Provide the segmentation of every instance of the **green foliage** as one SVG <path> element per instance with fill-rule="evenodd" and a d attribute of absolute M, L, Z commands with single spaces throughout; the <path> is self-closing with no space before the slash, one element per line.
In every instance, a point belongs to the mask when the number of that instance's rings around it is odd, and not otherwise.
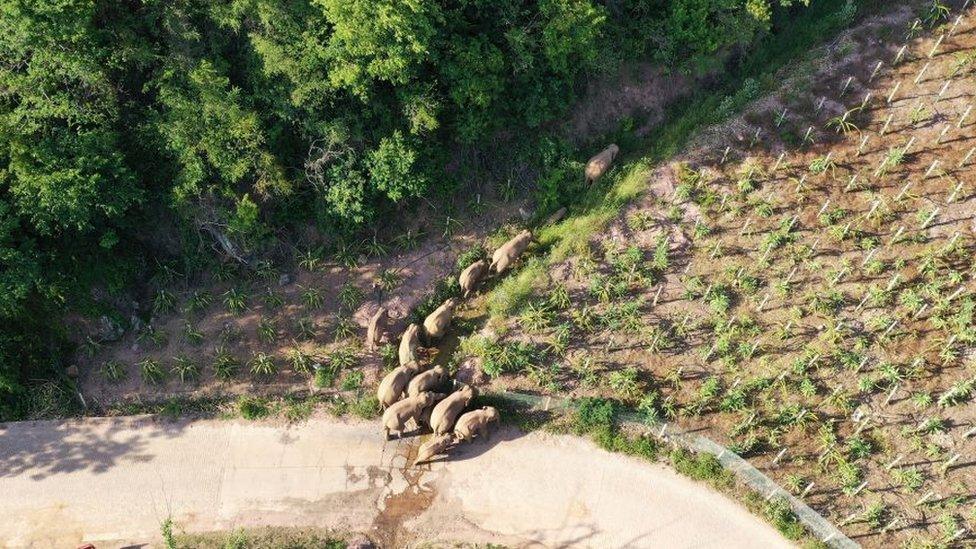
<path fill-rule="evenodd" d="M 522 145 L 540 138 L 524 130 L 543 127 L 564 113 L 587 79 L 633 55 L 668 62 L 748 44 L 782 19 L 795 17 L 778 2 L 683 0 L 674 2 L 563 0 L 438 3 L 428 0 L 236 0 L 126 3 L 104 0 L 0 1 L 0 90 L 0 255 L 5 266 L 0 283 L 0 416 L 23 418 L 28 380 L 56 378 L 64 362 L 64 334 L 53 328 L 66 313 L 98 310 L 151 279 L 170 263 L 186 278 L 210 267 L 216 280 L 228 281 L 234 269 L 249 273 L 276 245 L 311 224 L 334 239 L 324 245 L 338 249 L 340 240 L 424 199 L 453 196 L 467 175 L 484 176 L 482 165 L 504 162 L 491 155 L 502 132 Z M 574 151 L 555 142 L 525 155 L 517 163 L 539 169 L 540 202 L 547 208 L 564 201 L 561 184 L 580 185 Z M 537 264 L 491 310 L 517 310 L 521 293 L 543 268 Z M 161 315 L 176 306 L 164 282 L 141 289 L 158 296 L 154 312 Z M 235 289 L 223 294 L 223 302 L 234 315 L 246 310 L 248 296 Z M 443 172 L 459 143 L 475 151 L 458 171 Z M 582 225 L 596 226 L 608 212 L 597 212 L 564 229 L 586 238 Z M 209 298 L 193 295 L 185 306 L 191 313 L 209 307 Z M 746 82 L 728 104 L 749 100 L 757 86 Z M 319 267 L 319 253 L 299 259 L 303 269 Z M 350 248 L 340 254 L 345 264 L 355 263 L 360 255 Z M 803 32 L 823 33 L 824 25 L 807 24 Z M 744 65 L 770 65 L 769 59 L 749 58 Z M 417 244 L 415 233 L 402 242 Z"/>
<path fill-rule="evenodd" d="M 259 397 L 242 396 L 238 398 L 237 405 L 238 411 L 243 418 L 249 420 L 258 420 L 266 417 L 271 413 L 266 399 Z"/>

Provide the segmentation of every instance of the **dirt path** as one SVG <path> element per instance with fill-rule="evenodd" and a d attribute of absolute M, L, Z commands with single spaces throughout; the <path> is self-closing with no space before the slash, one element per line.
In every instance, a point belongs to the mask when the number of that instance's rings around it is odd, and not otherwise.
<path fill-rule="evenodd" d="M 492 542 L 515 546 L 667 547 L 790 547 L 773 529 L 730 500 L 659 465 L 651 465 L 601 451 L 588 442 L 569 437 L 502 431 L 489 442 L 468 446 L 451 461 L 417 469 L 403 467 L 416 450 L 417 440 L 385 443 L 374 424 L 320 418 L 298 425 L 212 421 L 166 423 L 140 417 L 60 422 L 27 422 L 0 426 L 0 547 L 69 547 L 86 540 L 104 548 L 157 540 L 161 523 L 168 515 L 185 531 L 203 531 L 262 525 L 318 526 L 365 533 L 385 547 L 410 546 L 421 540 Z"/>

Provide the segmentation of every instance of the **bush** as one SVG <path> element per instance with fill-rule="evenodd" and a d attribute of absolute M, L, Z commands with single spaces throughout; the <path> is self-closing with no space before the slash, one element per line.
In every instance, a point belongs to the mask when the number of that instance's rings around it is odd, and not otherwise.
<path fill-rule="evenodd" d="M 677 449 L 672 451 L 669 457 L 673 466 L 678 472 L 696 480 L 706 481 L 716 486 L 729 486 L 732 481 L 732 473 L 724 469 L 716 456 L 706 453 L 695 454 L 683 449 Z"/>
<path fill-rule="evenodd" d="M 265 418 L 271 413 L 266 399 L 257 397 L 241 396 L 237 402 L 238 411 L 243 418 L 249 420 L 255 420 Z"/>
<path fill-rule="evenodd" d="M 613 429 L 616 425 L 616 418 L 617 412 L 616 407 L 613 401 L 596 398 L 585 398 L 578 401 L 576 411 L 573 420 L 573 429 L 576 434 L 584 434 L 603 429 Z"/>

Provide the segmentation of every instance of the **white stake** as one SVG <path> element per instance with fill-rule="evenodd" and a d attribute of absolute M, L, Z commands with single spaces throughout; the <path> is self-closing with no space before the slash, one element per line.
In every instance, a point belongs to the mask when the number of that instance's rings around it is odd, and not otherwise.
<path fill-rule="evenodd" d="M 781 152 L 772 170 L 775 173 L 779 168 L 782 162 L 785 157 L 786 153 L 784 150 L 783 152 Z"/>
<path fill-rule="evenodd" d="M 900 280 L 901 276 L 899 273 L 896 273 L 889 282 L 889 283 L 886 288 L 886 291 L 890 291 L 897 285 Z"/>
<path fill-rule="evenodd" d="M 870 136 L 868 135 L 864 135 L 861 141 L 857 150 L 857 156 L 860 156 L 863 152 L 863 150 L 866 145 L 868 141 Z"/>
<path fill-rule="evenodd" d="M 785 107 L 784 109 L 777 118 L 776 123 L 775 122 L 776 127 L 780 127 L 785 120 L 788 111 Z"/>
<path fill-rule="evenodd" d="M 907 44 L 903 45 L 896 55 L 893 64 L 897 65 L 900 62 L 904 55 L 907 49 Z"/>
<path fill-rule="evenodd" d="M 864 267 L 871 259 L 874 255 L 878 248 L 874 248 L 866 255 L 861 264 L 861 267 Z"/>
<path fill-rule="evenodd" d="M 870 83 L 875 77 L 880 70 L 883 64 L 883 62 L 882 61 L 878 61 L 877 65 L 876 65 L 871 74 L 868 81 Z"/>
<path fill-rule="evenodd" d="M 775 465 L 779 462 L 779 460 L 783 457 L 787 450 L 786 448 L 783 448 L 777 455 L 774 459 L 772 463 Z"/>
<path fill-rule="evenodd" d="M 923 303 L 922 307 L 920 307 L 918 311 L 914 314 L 912 318 L 916 319 L 922 315 L 927 309 L 930 305 L 927 303 Z"/>
<path fill-rule="evenodd" d="M 894 245 L 902 233 L 904 232 L 905 228 L 904 226 L 900 226 L 893 237 L 892 238 L 889 242 L 888 246 L 891 247 L 890 246 Z"/>
<path fill-rule="evenodd" d="M 893 101 L 895 96 L 899 89 L 901 85 L 901 81 L 898 81 L 890 93 L 887 99 L 887 104 L 890 105 Z"/>
<path fill-rule="evenodd" d="M 961 13 L 956 19 L 953 25 L 947 34 L 951 37 L 960 23 L 962 19 L 963 15 Z M 967 3 L 968 5 L 968 0 Z"/>
<path fill-rule="evenodd" d="M 935 491 L 929 491 L 920 498 L 915 502 L 915 506 L 920 506 L 928 501 L 935 495 Z"/>
<path fill-rule="evenodd" d="M 727 146 L 723 154 L 720 164 L 724 164 L 727 158 L 731 148 L 730 146 Z"/>
<path fill-rule="evenodd" d="M 826 210 L 830 203 L 830 198 L 826 199 L 821 208 L 818 212 L 817 217 L 824 213 L 825 209 Z"/>
<path fill-rule="evenodd" d="M 905 195 L 908 191 L 911 186 L 912 186 L 912 181 L 908 181 L 903 187 L 895 199 L 896 201 L 900 201 Z"/>
<path fill-rule="evenodd" d="M 940 210 L 941 209 L 937 207 L 928 217 L 924 223 L 922 225 L 921 229 L 925 229 L 935 218 L 938 214 Z"/>
<path fill-rule="evenodd" d="M 918 74 L 914 80 L 914 84 L 918 85 L 921 81 L 923 78 L 925 73 L 929 67 L 930 66 L 930 62 L 926 62 L 926 63 L 920 70 Z"/>
<path fill-rule="evenodd" d="M 947 301 L 951 302 L 954 298 L 958 297 L 965 289 L 963 286 L 960 286 L 954 293 L 947 298 Z"/>
<path fill-rule="evenodd" d="M 889 393 L 884 403 L 885 406 L 888 406 L 894 397 L 897 392 L 899 385 L 897 384 L 893 386 L 893 387 Z"/>
<path fill-rule="evenodd" d="M 935 159 L 930 166 L 923 176 L 922 180 L 926 179 L 934 172 L 938 165 L 940 161 L 937 159 Z"/>
<path fill-rule="evenodd" d="M 751 218 L 747 218 L 747 219 L 742 228 L 740 232 L 740 235 L 744 235 L 748 229 L 749 226 L 752 220 Z"/>
<path fill-rule="evenodd" d="M 902 155 L 907 155 L 909 151 L 913 145 L 916 139 L 916 136 L 911 136 L 908 142 L 902 150 Z"/>
<path fill-rule="evenodd" d="M 865 109 L 872 97 L 872 93 L 868 92 L 865 96 L 862 101 L 860 108 L 861 110 Z"/>
<path fill-rule="evenodd" d="M 947 203 L 952 203 L 954 200 L 959 191 L 961 190 L 963 183 L 961 180 L 955 187 L 947 199 Z"/>
<path fill-rule="evenodd" d="M 825 105 L 826 98 L 824 95 L 820 100 L 816 108 L 816 113 L 818 113 L 822 110 L 824 103 Z"/>
<path fill-rule="evenodd" d="M 763 299 L 760 303 L 758 307 L 758 311 L 761 312 L 768 301 L 770 296 L 769 294 L 766 294 Z"/>
<path fill-rule="evenodd" d="M 960 118 L 956 126 L 958 130 L 961 129 L 972 110 L 974 106 L 969 105 Z"/>
<path fill-rule="evenodd" d="M 814 482 L 810 482 L 802 492 L 799 497 L 801 499 L 805 497 L 813 487 L 814 486 Z"/>
<path fill-rule="evenodd" d="M 900 463 L 904 456 L 900 454 L 892 461 L 885 466 L 885 469 L 889 471 L 893 468 L 899 463 Z"/>
<path fill-rule="evenodd" d="M 851 177 L 849 182 L 845 188 L 845 192 L 849 192 L 854 185 L 858 177 L 858 174 L 853 174 Z"/>
<path fill-rule="evenodd" d="M 842 98 L 850 86 L 852 82 L 854 77 L 853 76 L 849 76 L 842 88 L 840 95 Z"/>
<path fill-rule="evenodd" d="M 884 332 L 881 336 L 881 340 L 888 336 L 889 333 L 895 328 L 898 323 L 898 321 L 896 318 L 889 326 Z"/>
<path fill-rule="evenodd" d="M 934 45 L 930 52 L 928 56 L 930 59 L 935 56 L 935 55 L 942 43 L 945 38 L 945 34 L 944 34 L 939 37 L 939 38 Z"/>
<path fill-rule="evenodd" d="M 973 156 L 974 152 L 976 152 L 976 147 L 972 147 L 967 153 L 962 160 L 959 165 L 959 168 L 963 168 Z"/>
<path fill-rule="evenodd" d="M 658 301 L 661 295 L 664 288 L 664 284 L 662 284 L 659 288 L 655 295 L 653 302 L 653 306 L 657 306 Z"/>
<path fill-rule="evenodd" d="M 937 139 L 937 144 L 941 144 L 943 139 L 947 134 L 951 128 L 950 124 L 946 123 L 942 131 L 940 133 Z"/>
<path fill-rule="evenodd" d="M 893 119 L 894 114 L 892 112 L 887 118 L 881 130 L 880 129 L 880 134 L 881 136 L 885 135 Z M 866 137 L 865 135 L 865 141 L 866 139 L 867 135 Z"/>
<path fill-rule="evenodd" d="M 939 92 L 937 97 L 940 99 L 942 98 L 948 89 L 949 86 L 951 82 L 950 80 L 946 80 Z"/>

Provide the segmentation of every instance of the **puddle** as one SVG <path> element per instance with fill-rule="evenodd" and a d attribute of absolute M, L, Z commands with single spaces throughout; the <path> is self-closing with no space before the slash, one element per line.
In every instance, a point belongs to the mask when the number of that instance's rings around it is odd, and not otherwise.
<path fill-rule="evenodd" d="M 385 485 L 376 503 L 380 511 L 373 522 L 371 535 L 380 547 L 396 547 L 405 546 L 410 534 L 404 529 L 404 523 L 419 516 L 430 508 L 436 494 L 432 487 L 421 482 L 426 471 L 408 466 L 414 461 L 420 442 L 419 438 L 405 441 L 397 446 L 396 453 L 392 458 L 389 469 L 378 467 L 371 467 L 369 473 L 370 479 L 385 475 Z"/>

